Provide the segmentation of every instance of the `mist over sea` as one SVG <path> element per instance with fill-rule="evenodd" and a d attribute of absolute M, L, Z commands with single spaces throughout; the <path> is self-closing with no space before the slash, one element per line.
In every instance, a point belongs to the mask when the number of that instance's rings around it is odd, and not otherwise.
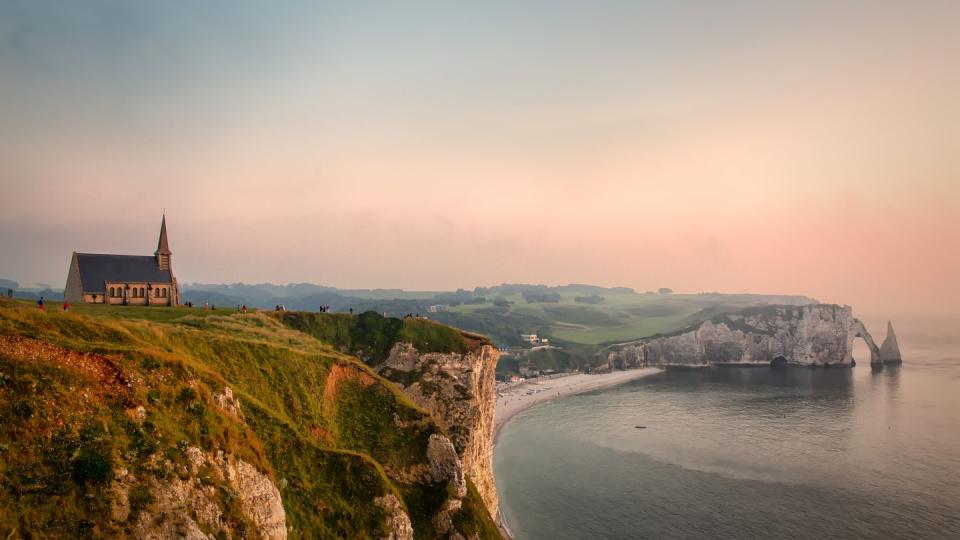
<path fill-rule="evenodd" d="M 503 428 L 495 453 L 495 470 L 505 521 L 516 539 L 607 538 L 960 538 L 960 340 L 953 325 L 895 321 L 905 365 L 872 372 L 866 347 L 858 342 L 854 351 L 860 365 L 853 369 L 715 369 L 704 372 L 668 372 L 612 389 L 569 397 L 522 412 Z M 882 340 L 886 321 L 866 321 L 878 340 Z"/>

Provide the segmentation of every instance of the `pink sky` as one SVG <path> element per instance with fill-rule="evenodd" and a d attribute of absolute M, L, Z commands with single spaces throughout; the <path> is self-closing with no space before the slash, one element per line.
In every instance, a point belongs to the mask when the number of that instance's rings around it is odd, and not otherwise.
<path fill-rule="evenodd" d="M 958 3 L 817 3 L 791 8 L 746 2 L 727 6 L 639 6 L 602 10 L 581 2 L 560 10 L 543 6 L 433 9 L 349 8 L 316 13 L 293 10 L 181 13 L 183 7 L 48 11 L 41 7 L 0 12 L 0 95 L 0 177 L 4 200 L 0 223 L 0 277 L 63 286 L 70 251 L 151 253 L 163 209 L 167 211 L 175 268 L 182 281 L 222 282 L 307 281 L 343 287 L 444 289 L 510 282 L 587 283 L 676 290 L 805 294 L 873 313 L 960 313 L 960 48 Z"/>

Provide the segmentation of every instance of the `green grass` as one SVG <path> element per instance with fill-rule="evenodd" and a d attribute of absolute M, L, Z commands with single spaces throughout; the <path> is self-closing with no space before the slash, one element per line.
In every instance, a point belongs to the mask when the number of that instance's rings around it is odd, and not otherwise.
<path fill-rule="evenodd" d="M 290 312 L 277 314 L 283 324 L 337 347 L 339 351 L 358 356 L 371 365 L 377 365 L 386 359 L 392 347 L 400 341 L 411 343 L 420 352 L 462 353 L 486 341 L 480 338 L 465 335 L 457 330 L 429 320 L 412 318 L 400 319 L 385 317 L 375 312 L 366 312 L 356 316 L 343 314 Z"/>
<path fill-rule="evenodd" d="M 178 463 L 184 459 L 185 443 L 212 452 L 220 449 L 255 464 L 280 486 L 292 538 L 378 537 L 387 534 L 384 512 L 371 500 L 391 491 L 406 504 L 418 538 L 431 537 L 434 501 L 444 499 L 447 487 L 410 480 L 403 472 L 425 464 L 426 440 L 441 428 L 388 381 L 342 349 L 382 354 L 397 340 L 411 340 L 428 350 L 460 350 L 476 344 L 458 331 L 425 321 L 323 314 L 234 313 L 183 308 L 78 306 L 69 314 L 50 308 L 45 314 L 29 303 L 1 300 L 0 305 L 0 336 L 26 338 L 52 347 L 26 359 L 13 351 L 0 351 L 0 533 L 14 529 L 39 536 L 110 536 L 122 533 L 124 525 L 109 521 L 109 479 L 122 467 L 141 477 L 166 474 L 149 463 L 155 453 Z M 472 530 L 487 530 L 491 522 L 474 492 L 459 518 Z M 242 404 L 243 422 L 224 412 L 212 398 L 229 385 Z M 74 365 L 88 361 L 108 366 L 104 372 L 122 382 L 102 379 L 103 374 Z M 148 411 L 144 423 L 133 422 L 127 412 L 139 404 Z M 149 496 L 136 491 L 139 512 L 150 506 Z M 94 355 L 65 360 L 73 352 Z M 230 514 L 242 529 L 242 516 Z"/>
<path fill-rule="evenodd" d="M 576 303 L 575 298 L 584 293 L 560 292 L 561 300 L 555 303 L 527 303 L 520 293 L 505 297 L 514 304 L 508 307 L 494 307 L 489 303 L 481 305 L 462 305 L 451 307 L 449 313 L 430 316 L 443 322 L 491 336 L 497 343 L 512 346 L 521 345 L 519 333 L 536 333 L 569 343 L 596 346 L 639 339 L 657 334 L 671 332 L 727 311 L 777 301 L 777 297 L 766 297 L 754 295 L 675 294 L 665 295 L 634 294 L 609 292 L 602 294 L 604 301 L 599 304 Z"/>
<path fill-rule="evenodd" d="M 709 303 L 698 295 L 670 295 L 605 294 L 603 304 L 587 304 L 575 302 L 575 297 L 583 294 L 571 292 L 561 294 L 562 300 L 557 303 L 527 303 L 520 294 L 506 297 L 515 304 L 507 308 L 501 308 L 495 316 L 508 323 L 504 329 L 491 320 L 494 308 L 489 305 L 462 305 L 451 308 L 450 320 L 443 320 L 488 333 L 504 344 L 519 345 L 519 333 L 537 333 L 574 343 L 594 345 L 615 341 L 631 340 L 674 329 Z"/>

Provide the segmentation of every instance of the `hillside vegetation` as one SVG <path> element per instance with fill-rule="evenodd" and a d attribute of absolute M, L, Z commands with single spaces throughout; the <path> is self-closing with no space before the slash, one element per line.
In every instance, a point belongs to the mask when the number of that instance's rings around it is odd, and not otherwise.
<path fill-rule="evenodd" d="M 243 496 L 211 471 L 190 472 L 192 448 L 213 456 L 220 452 L 251 464 L 279 488 L 290 538 L 377 538 L 391 535 L 390 511 L 374 500 L 392 494 L 409 516 L 416 538 L 436 537 L 433 519 L 449 496 L 450 485 L 424 477 L 429 437 L 442 432 L 433 419 L 353 354 L 377 363 L 397 340 L 439 352 L 464 351 L 480 341 L 428 321 L 388 319 L 372 313 L 359 316 L 263 312 L 245 314 L 171 308 L 77 306 L 74 313 L 59 313 L 55 304 L 44 313 L 27 303 L 1 300 L 0 313 L 0 536 L 81 537 L 136 536 L 138 516 L 159 512 L 155 485 L 178 477 L 203 486 L 222 512 L 224 528 L 203 531 L 216 536 L 257 537 L 257 525 L 238 507 Z M 484 538 L 499 536 L 472 484 L 453 519 L 460 531 Z M 127 507 L 118 519 L 116 485 L 126 475 L 137 480 L 123 500 Z M 224 405 L 229 387 L 239 403 L 238 411 Z"/>
<path fill-rule="evenodd" d="M 525 348 L 530 345 L 521 339 L 521 334 L 535 334 L 549 339 L 552 345 L 561 347 L 563 352 L 517 352 L 504 356 L 498 366 L 500 375 L 517 374 L 521 364 L 534 365 L 541 369 L 587 369 L 606 364 L 604 350 L 610 345 L 680 330 L 723 313 L 765 304 L 796 305 L 815 303 L 813 299 L 801 296 L 705 293 L 699 294 L 675 294 L 668 288 L 659 288 L 657 292 L 639 293 L 627 287 L 603 287 L 580 284 L 557 286 L 509 284 L 454 291 L 405 291 L 397 289 L 346 290 L 307 284 L 273 285 L 195 285 L 185 286 L 184 297 L 198 303 L 210 301 L 222 306 L 244 304 L 271 307 L 279 303 L 296 309 L 317 310 L 323 305 L 340 312 L 366 310 L 396 314 L 420 314 L 447 325 L 488 336 L 501 348 Z M 360 353 L 375 359 L 377 350 L 364 351 Z M 354 340 L 349 335 L 340 333 L 342 339 Z M 429 308 L 437 305 L 443 306 L 439 310 Z"/>

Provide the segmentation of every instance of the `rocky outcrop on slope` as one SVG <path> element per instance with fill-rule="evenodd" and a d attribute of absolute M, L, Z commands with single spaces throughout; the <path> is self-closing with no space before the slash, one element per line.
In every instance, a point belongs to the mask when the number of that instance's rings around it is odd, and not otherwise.
<path fill-rule="evenodd" d="M 401 342 L 394 345 L 386 361 L 377 367 L 380 373 L 400 386 L 413 401 L 431 413 L 449 436 L 464 473 L 475 485 L 491 516 L 497 517 L 498 499 L 493 474 L 492 456 L 493 452 L 493 423 L 496 398 L 495 371 L 500 352 L 491 345 L 483 344 L 465 353 L 421 353 L 410 344 Z M 439 443 L 430 438 L 431 447 L 437 450 Z"/>
<path fill-rule="evenodd" d="M 218 450 L 214 455 L 197 447 L 184 445 L 182 449 L 185 460 L 179 465 L 154 453 L 146 470 L 153 471 L 140 478 L 125 470 L 118 471 L 111 485 L 112 519 L 119 523 L 132 523 L 131 530 L 134 537 L 149 539 L 181 538 L 207 540 L 211 535 L 224 537 L 247 536 L 249 531 L 235 531 L 237 517 L 250 524 L 258 537 L 269 540 L 283 540 L 287 538 L 286 516 L 279 490 L 269 477 L 250 463 Z M 242 421 L 239 402 L 227 386 L 222 394 L 213 394 L 214 400 L 225 412 Z M 224 515 L 232 509 L 240 513 L 238 517 Z"/>
<path fill-rule="evenodd" d="M 804 306 L 766 306 L 751 308 L 720 316 L 673 334 L 655 336 L 642 340 L 610 347 L 607 358 L 609 367 L 628 367 L 648 365 L 673 365 L 696 366 L 721 365 L 751 365 L 850 366 L 855 363 L 852 355 L 854 337 L 862 337 L 870 347 L 872 364 L 882 362 L 882 354 L 863 324 L 853 317 L 852 308 L 848 306 L 817 304 Z"/>
<path fill-rule="evenodd" d="M 388 521 L 391 532 L 384 540 L 412 540 L 414 536 L 411 522 L 400 501 L 391 492 L 384 496 L 375 499 L 374 503 L 385 510 L 388 515 Z"/>
<path fill-rule="evenodd" d="M 112 484 L 112 518 L 119 523 L 132 521 L 132 537 L 150 539 L 182 538 L 207 540 L 210 534 L 226 537 L 243 536 L 248 533 L 234 530 L 235 517 L 225 515 L 229 510 L 224 503 L 225 498 L 237 501 L 235 507 L 243 520 L 249 523 L 260 538 L 272 540 L 282 540 L 287 538 L 286 518 L 279 491 L 268 476 L 259 471 L 251 464 L 219 451 L 215 454 L 206 453 L 196 447 L 186 447 L 186 464 L 178 466 L 168 460 L 154 460 L 153 470 L 165 472 L 159 475 L 151 474 L 139 478 L 127 471 L 119 471 Z"/>
<path fill-rule="evenodd" d="M 885 364 L 902 364 L 902 359 L 897 338 L 893 328 L 892 323 L 888 321 L 887 334 L 879 352 L 880 360 Z"/>

